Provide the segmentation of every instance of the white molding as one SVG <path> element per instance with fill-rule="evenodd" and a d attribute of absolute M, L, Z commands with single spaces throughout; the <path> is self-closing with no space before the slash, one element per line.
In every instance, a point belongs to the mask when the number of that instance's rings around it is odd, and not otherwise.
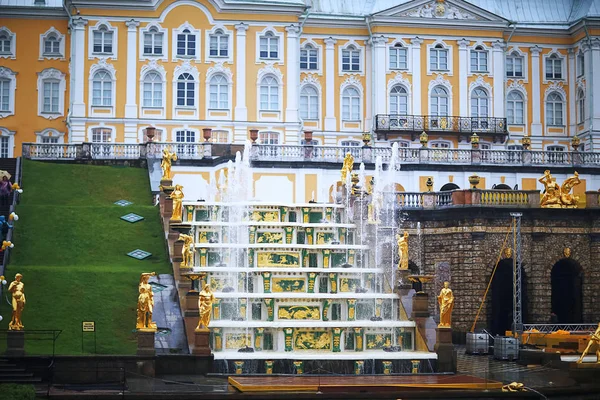
<path fill-rule="evenodd" d="M 8 157 L 10 158 L 14 157 L 15 138 L 16 132 L 4 127 L 0 127 L 0 137 L 8 137 Z"/>
<path fill-rule="evenodd" d="M 546 103 L 548 95 L 552 92 L 558 92 L 562 97 L 564 103 L 567 99 L 567 95 L 562 81 L 552 81 L 548 86 L 545 91 L 544 94 L 544 104 Z"/>
<path fill-rule="evenodd" d="M 35 132 L 36 138 L 36 143 L 41 143 L 41 139 L 44 138 L 56 137 L 58 140 L 57 144 L 63 144 L 64 142 L 65 133 L 64 132 L 60 132 L 57 130 L 53 128 L 47 128 L 40 131 Z"/>
<path fill-rule="evenodd" d="M 46 68 L 37 74 L 38 76 L 37 82 L 38 100 L 38 116 L 51 120 L 64 116 L 64 110 L 66 86 L 66 74 L 54 68 Z M 44 96 L 43 84 L 47 80 L 58 81 L 59 85 L 58 102 L 58 112 L 43 112 Z"/>
<path fill-rule="evenodd" d="M 299 85 L 299 89 L 298 93 L 300 99 L 302 91 L 305 86 L 311 86 L 316 89 L 318 98 L 318 114 L 317 119 L 309 119 L 306 121 L 318 121 L 320 127 L 320 122 L 322 119 L 322 102 L 323 96 L 322 87 L 318 79 L 312 74 L 306 74 L 302 80 Z M 300 118 L 300 108 L 299 110 L 299 117 L 301 121 L 305 121 Z"/>
<path fill-rule="evenodd" d="M 567 71 L 568 73 L 567 64 L 567 55 L 562 54 L 558 49 L 554 47 L 549 53 L 543 55 L 542 78 L 542 82 L 545 84 L 555 82 L 567 82 Z M 546 65 L 548 58 L 553 55 L 556 55 L 561 62 L 561 69 L 562 79 L 546 79 Z"/>
<path fill-rule="evenodd" d="M 438 74 L 435 79 L 430 80 L 428 87 L 428 105 L 427 103 L 428 108 L 427 115 L 431 115 L 431 94 L 433 89 L 437 86 L 441 86 L 445 88 L 448 93 L 448 116 L 453 116 L 453 95 L 452 86 L 449 80 L 445 79 L 445 78 L 442 74 Z"/>
<path fill-rule="evenodd" d="M 201 63 L 201 29 L 196 29 L 187 21 L 186 21 L 177 28 L 173 29 L 172 40 L 172 54 L 171 59 L 173 62 L 177 62 L 181 60 L 193 60 Z M 177 38 L 178 34 L 182 34 L 185 29 L 189 30 L 191 34 L 195 35 L 195 57 L 187 56 L 177 56 Z"/>
<path fill-rule="evenodd" d="M 317 52 L 317 70 L 309 70 L 299 69 L 300 73 L 312 74 L 323 75 L 323 66 L 324 62 L 323 53 L 323 46 L 316 43 L 310 38 L 304 38 L 304 41 L 300 45 L 300 50 L 304 49 L 308 45 L 312 46 Z M 299 58 L 300 61 L 300 55 Z"/>
<path fill-rule="evenodd" d="M 529 63 L 529 59 L 528 54 L 524 53 L 518 46 L 513 46 L 507 50 L 505 58 L 512 55 L 512 53 L 516 52 L 522 58 L 523 62 L 523 77 L 510 77 L 506 76 L 506 80 L 519 80 L 528 83 L 529 81 L 529 69 L 528 67 Z M 506 75 L 506 69 L 505 72 Z"/>
<path fill-rule="evenodd" d="M 162 27 L 159 23 L 151 22 L 144 27 L 140 28 L 139 39 L 138 41 L 139 45 L 139 61 L 150 60 L 157 60 L 168 61 L 169 42 L 168 35 L 168 29 Z M 144 54 L 144 39 L 145 35 L 153 27 L 157 29 L 158 32 L 163 34 L 163 41 L 162 45 L 163 49 L 163 55 L 148 55 Z"/>
<path fill-rule="evenodd" d="M 40 34 L 39 45 L 39 60 L 47 59 L 54 60 L 65 60 L 65 35 L 52 26 L 44 33 Z M 45 39 L 51 34 L 55 34 L 59 42 L 59 54 L 44 55 L 45 43 Z"/>
<path fill-rule="evenodd" d="M 401 86 L 405 88 L 407 92 L 407 114 L 412 116 L 412 95 L 411 84 L 409 80 L 403 76 L 403 72 L 398 72 L 394 77 L 388 80 L 387 87 L 387 113 L 390 114 L 391 110 L 390 111 L 391 95 L 391 90 L 396 86 Z"/>
<path fill-rule="evenodd" d="M 118 56 L 118 27 L 113 27 L 107 19 L 99 19 L 95 25 L 88 25 L 88 59 L 93 59 L 106 60 L 108 59 L 117 60 Z M 108 31 L 112 31 L 113 35 L 112 40 L 112 53 L 93 53 L 93 33 L 100 28 L 101 25 L 105 25 L 107 27 Z"/>
<path fill-rule="evenodd" d="M 231 111 L 233 106 L 232 102 L 233 96 L 233 74 L 230 68 L 224 66 L 224 62 L 219 62 L 208 69 L 206 73 L 205 94 L 205 105 L 206 119 L 231 119 Z M 228 100 L 227 108 L 225 109 L 216 108 L 216 109 L 210 107 L 210 82 L 214 75 L 221 75 L 226 78 L 228 90 Z M 210 116 L 208 112 L 213 111 L 226 111 L 228 112 L 227 116 L 220 117 Z"/>
<path fill-rule="evenodd" d="M 179 119 L 198 118 L 199 111 L 199 95 L 200 81 L 198 69 L 194 66 L 192 66 L 189 59 L 187 59 L 181 64 L 176 66 L 173 74 L 172 85 L 172 105 L 173 119 Z M 177 87 L 178 77 L 184 73 L 189 73 L 194 79 L 194 106 L 177 106 Z M 176 110 L 181 110 L 188 111 L 193 110 L 194 114 L 190 116 L 186 115 L 185 117 L 179 117 Z"/>
<path fill-rule="evenodd" d="M 10 116 L 15 114 L 16 78 L 17 73 L 13 71 L 9 68 L 0 66 L 0 78 L 4 79 L 8 79 L 10 83 L 9 92 L 9 110 L 5 111 L 0 111 L 0 119 Z"/>
<path fill-rule="evenodd" d="M 225 25 L 221 23 L 218 23 L 209 30 L 205 30 L 205 53 L 204 62 L 207 63 L 215 62 L 216 63 L 233 63 L 233 55 L 234 51 L 233 40 L 233 31 L 227 29 Z M 227 35 L 227 57 L 213 56 L 210 55 L 210 37 L 215 34 L 215 30 L 222 30 L 224 35 Z"/>
<path fill-rule="evenodd" d="M 99 61 L 90 67 L 88 79 L 88 111 L 90 116 L 113 117 L 115 116 L 116 100 L 116 68 L 111 64 L 107 63 L 106 58 L 101 58 Z M 92 106 L 93 96 L 93 79 L 95 74 L 102 70 L 107 71 L 111 77 L 112 82 L 111 95 L 111 106 Z M 94 113 L 94 109 L 103 110 L 110 109 L 110 113 Z"/>
<path fill-rule="evenodd" d="M 339 76 L 350 75 L 355 75 L 357 74 L 361 76 L 365 76 L 365 46 L 358 45 L 358 42 L 353 39 L 349 39 L 344 45 L 338 47 L 338 72 Z M 359 71 L 343 71 L 342 55 L 344 50 L 347 50 L 349 46 L 354 46 L 360 53 Z"/>
<path fill-rule="evenodd" d="M 277 30 L 273 25 L 269 24 L 260 32 L 256 32 L 255 47 L 255 64 L 273 64 L 284 65 L 285 56 L 284 55 L 284 33 Z M 272 58 L 264 58 L 264 59 L 260 57 L 260 38 L 266 35 L 270 31 L 274 37 L 278 38 L 278 54 L 277 52 L 278 57 L 276 59 Z"/>
<path fill-rule="evenodd" d="M 412 70 L 412 46 L 407 42 L 399 37 L 395 37 L 397 38 L 393 38 L 393 41 L 386 44 L 386 73 L 395 73 L 401 71 L 409 74 L 416 73 L 420 73 L 420 71 L 417 72 Z M 390 69 L 390 51 L 397 44 L 401 44 L 406 51 L 407 61 L 407 69 Z"/>
<path fill-rule="evenodd" d="M 468 116 L 472 118 L 471 111 L 471 102 L 473 90 L 481 86 L 487 93 L 488 103 L 488 117 L 493 117 L 493 88 L 489 83 L 485 82 L 482 76 L 478 75 L 476 79 L 469 84 L 468 97 Z"/>
<path fill-rule="evenodd" d="M 0 32 L 5 31 L 8 35 L 10 38 L 10 53 L 3 53 L 5 54 L 0 53 L 0 59 L 4 58 L 11 59 L 16 59 L 16 41 L 17 37 L 16 33 L 12 32 L 9 28 L 5 26 L 1 26 L 0 28 Z"/>
<path fill-rule="evenodd" d="M 142 65 L 139 78 L 139 115 L 144 118 L 157 119 L 165 118 L 166 112 L 167 82 L 167 74 L 165 68 L 153 59 L 146 64 Z M 156 107 L 144 107 L 144 83 L 146 75 L 153 72 L 158 73 L 162 80 L 162 99 L 161 114 L 145 114 L 145 110 L 156 110 Z"/>
<path fill-rule="evenodd" d="M 447 44 L 442 40 L 437 39 L 432 43 L 427 45 L 426 63 L 427 67 L 427 75 L 442 74 L 453 76 L 453 46 Z M 448 70 L 430 70 L 431 65 L 430 61 L 431 57 L 430 53 L 433 48 L 434 50 L 436 45 L 441 45 L 447 50 L 448 58 L 447 60 L 448 64 Z"/>

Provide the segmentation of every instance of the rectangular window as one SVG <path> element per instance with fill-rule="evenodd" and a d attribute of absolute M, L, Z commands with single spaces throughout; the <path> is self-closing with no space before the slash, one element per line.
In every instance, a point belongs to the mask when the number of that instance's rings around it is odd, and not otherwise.
<path fill-rule="evenodd" d="M 59 82 L 53 81 L 48 82 L 43 82 L 43 107 L 42 111 L 45 113 L 59 113 Z"/>
<path fill-rule="evenodd" d="M 577 77 L 580 77 L 584 75 L 585 69 L 584 62 L 585 60 L 584 55 L 583 53 L 579 53 L 577 56 Z"/>
<path fill-rule="evenodd" d="M 191 143 L 195 142 L 195 131 L 184 130 L 182 131 L 177 131 L 176 134 L 176 142 L 183 143 Z"/>
<path fill-rule="evenodd" d="M 448 49 L 432 49 L 430 52 L 430 70 L 448 70 Z"/>
<path fill-rule="evenodd" d="M 0 158 L 8 158 L 9 156 L 9 138 L 5 136 L 1 137 L 0 138 Z"/>
<path fill-rule="evenodd" d="M 318 70 L 318 56 L 317 49 L 309 48 L 300 50 L 300 69 L 305 70 Z"/>
<path fill-rule="evenodd" d="M 177 35 L 177 57 L 196 57 L 195 49 L 196 51 L 196 36 L 192 33 L 190 33 L 187 29 L 182 33 Z"/>
<path fill-rule="evenodd" d="M 4 79 L 0 81 L 0 111 L 9 111 L 10 99 L 10 80 Z"/>
<path fill-rule="evenodd" d="M 225 131 L 213 130 L 212 132 L 211 141 L 214 143 L 228 143 L 228 140 L 229 136 L 227 131 Z"/>
<path fill-rule="evenodd" d="M 52 38 L 54 39 L 48 39 L 44 41 L 44 55 L 59 55 L 60 53 L 60 41 L 57 41 L 59 40 Z"/>
<path fill-rule="evenodd" d="M 112 47 L 113 33 L 103 30 L 93 31 L 93 53 L 112 54 Z"/>
<path fill-rule="evenodd" d="M 470 54 L 471 56 L 471 72 L 487 72 L 488 68 L 487 63 L 487 52 L 480 50 L 472 50 Z"/>
<path fill-rule="evenodd" d="M 506 76 L 516 78 L 523 77 L 523 57 L 518 57 L 512 56 L 506 58 Z"/>
<path fill-rule="evenodd" d="M 342 53 L 342 71 L 360 71 L 360 51 L 352 48 L 351 49 L 343 50 Z"/>
<path fill-rule="evenodd" d="M 58 138 L 56 137 L 42 137 L 41 139 L 41 143 L 48 144 L 57 144 L 58 142 Z"/>
<path fill-rule="evenodd" d="M 11 54 L 11 40 L 12 38 L 5 36 L 1 39 L 0 40 L 0 53 L 3 54 Z"/>
<path fill-rule="evenodd" d="M 267 59 L 278 59 L 278 38 L 268 35 L 270 36 L 265 36 L 260 38 L 260 58 Z"/>
<path fill-rule="evenodd" d="M 112 137 L 112 133 L 110 129 L 102 128 L 96 128 L 92 130 L 92 142 L 95 143 L 107 143 L 111 142 Z"/>
<path fill-rule="evenodd" d="M 209 49 L 211 57 L 228 57 L 228 37 L 225 35 L 211 35 L 210 38 L 210 49 Z"/>
<path fill-rule="evenodd" d="M 394 47 L 390 49 L 390 64 L 389 68 L 392 69 L 403 69 L 401 70 L 407 69 L 407 48 L 400 48 Z"/>
<path fill-rule="evenodd" d="M 546 79 L 562 79 L 562 59 L 557 58 L 553 57 L 549 57 L 546 61 Z"/>
<path fill-rule="evenodd" d="M 144 33 L 144 55 L 162 55 L 163 51 L 162 43 L 163 41 L 163 33 Z"/>

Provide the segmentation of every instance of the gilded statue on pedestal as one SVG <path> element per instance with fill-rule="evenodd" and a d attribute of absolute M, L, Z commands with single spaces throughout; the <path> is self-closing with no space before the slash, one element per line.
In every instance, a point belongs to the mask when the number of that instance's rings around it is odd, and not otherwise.
<path fill-rule="evenodd" d="M 343 163 L 343 165 L 341 171 L 341 180 L 342 184 L 346 184 L 347 180 L 347 178 L 351 173 L 353 169 L 354 162 L 354 158 L 350 152 L 348 152 L 345 157 Z"/>
<path fill-rule="evenodd" d="M 576 208 L 578 204 L 579 197 L 574 195 L 570 193 L 573 187 L 581 183 L 578 172 L 576 170 L 573 176 L 565 180 L 561 186 L 561 202 L 564 208 Z"/>
<path fill-rule="evenodd" d="M 215 297 L 211 289 L 209 284 L 205 284 L 203 290 L 199 294 L 199 323 L 195 330 L 207 330 L 210 323 L 213 302 L 215 301 Z"/>
<path fill-rule="evenodd" d="M 545 170 L 543 178 L 542 176 L 539 180 L 540 183 L 544 184 L 545 190 L 540 202 L 540 206 L 543 208 L 577 208 L 579 197 L 570 193 L 573 187 L 580 184 L 579 174 L 576 171 L 573 176 L 565 180 L 560 187 L 553 176 L 551 175 L 549 170 Z"/>
<path fill-rule="evenodd" d="M 171 180 L 171 170 L 172 162 L 177 160 L 177 156 L 175 152 L 171 152 L 167 149 L 163 149 L 163 155 L 161 163 L 162 175 L 161 180 Z"/>
<path fill-rule="evenodd" d="M 597 345 L 596 351 L 597 363 L 600 364 L 600 324 L 599 322 L 598 327 L 594 333 L 591 336 L 589 340 L 588 344 L 586 348 L 579 359 L 578 358 L 577 364 L 578 364 L 582 363 L 584 358 L 588 353 L 593 344 Z"/>
<path fill-rule="evenodd" d="M 182 221 L 183 209 L 182 200 L 183 202 L 184 194 L 182 190 L 184 186 L 180 185 L 175 185 L 175 189 L 173 191 L 170 196 L 173 202 L 173 208 L 172 215 L 170 219 L 172 221 Z"/>
<path fill-rule="evenodd" d="M 192 268 L 194 265 L 194 239 L 192 235 L 180 234 L 178 240 L 182 240 L 184 243 L 182 249 L 182 257 L 183 259 L 180 265 L 180 268 Z"/>
<path fill-rule="evenodd" d="M 438 297 L 438 301 L 440 308 L 440 320 L 439 327 L 444 327 L 451 328 L 451 314 L 453 309 L 454 303 L 454 298 L 452 290 L 449 287 L 449 283 L 447 280 L 442 288 Z"/>
<path fill-rule="evenodd" d="M 24 285 L 21 281 L 23 274 L 17 273 L 15 277 L 15 281 L 11 282 L 9 286 L 8 290 L 12 295 L 12 316 L 11 320 L 9 324 L 9 330 L 23 330 L 24 328 L 21 317 L 26 301 L 24 290 Z"/>
<path fill-rule="evenodd" d="M 136 330 L 156 331 L 157 327 L 153 321 L 152 323 L 152 318 L 154 303 L 152 288 L 148 282 L 150 277 L 156 275 L 155 271 L 150 273 L 142 273 L 140 277 L 139 287 L 138 288 L 139 292 L 137 310 Z"/>
<path fill-rule="evenodd" d="M 399 270 L 408 270 L 409 266 L 408 246 L 408 232 L 405 230 L 403 235 L 397 235 L 398 254 L 399 258 L 398 267 Z"/>

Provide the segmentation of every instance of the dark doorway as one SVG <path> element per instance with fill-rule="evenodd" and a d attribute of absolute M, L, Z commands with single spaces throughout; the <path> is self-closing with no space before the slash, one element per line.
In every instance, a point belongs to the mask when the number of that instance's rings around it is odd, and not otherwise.
<path fill-rule="evenodd" d="M 551 285 L 552 291 L 551 300 L 552 312 L 556 314 L 558 323 L 583 323 L 582 312 L 582 288 L 583 274 L 582 269 L 578 263 L 572 259 L 564 258 L 557 262 L 553 267 L 551 273 Z"/>
<path fill-rule="evenodd" d="M 512 330 L 513 316 L 513 258 L 500 260 L 491 285 L 491 299 L 492 311 L 489 325 L 492 335 L 505 335 L 505 332 Z M 522 279 L 521 286 L 521 297 L 523 321 L 525 324 L 527 311 L 526 279 L 524 271 L 520 270 Z"/>

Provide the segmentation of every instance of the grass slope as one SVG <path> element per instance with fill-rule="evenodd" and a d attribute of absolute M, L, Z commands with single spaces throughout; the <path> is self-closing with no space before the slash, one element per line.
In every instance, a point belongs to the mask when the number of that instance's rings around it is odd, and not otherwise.
<path fill-rule="evenodd" d="M 57 342 L 56 354 L 81 354 L 81 321 L 96 321 L 97 351 L 103 354 L 134 354 L 136 349 L 135 337 L 132 332 L 135 326 L 135 312 L 139 274 L 143 272 L 172 273 L 167 260 L 158 209 L 152 205 L 147 170 L 137 168 L 45 163 L 24 160 L 23 169 L 23 194 L 17 212 L 20 218 L 16 226 L 13 239 L 15 245 L 6 274 L 8 282 L 13 280 L 15 273 L 22 272 L 27 302 L 22 318 L 26 329 L 59 329 L 63 331 Z M 51 342 L 28 342 L 26 350 L 32 354 L 51 353 Z M 0 305 L 0 312 L 4 319 L 0 324 L 0 329 L 6 329 L 10 318 L 10 307 L 3 298 Z M 127 257 L 126 253 L 139 248 L 153 253 L 151 257 L 142 261 Z M 144 216 L 144 220 L 133 224 L 120 220 L 121 216 L 131 212 Z M 93 334 L 85 334 L 85 352 L 93 352 Z M 133 205 L 122 207 L 112 204 L 121 199 L 132 201 Z"/>

